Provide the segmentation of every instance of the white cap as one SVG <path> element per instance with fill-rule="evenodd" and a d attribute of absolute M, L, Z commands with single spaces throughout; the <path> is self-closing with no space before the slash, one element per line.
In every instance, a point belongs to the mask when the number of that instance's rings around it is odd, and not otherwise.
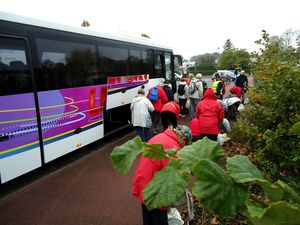
<path fill-rule="evenodd" d="M 198 79 L 202 78 L 202 74 L 201 73 L 197 73 L 196 78 Z"/>

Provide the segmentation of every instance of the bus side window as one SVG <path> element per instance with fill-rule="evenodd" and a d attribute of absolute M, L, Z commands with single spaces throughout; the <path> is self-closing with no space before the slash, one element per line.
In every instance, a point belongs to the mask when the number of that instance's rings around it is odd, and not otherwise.
<path fill-rule="evenodd" d="M 163 72 L 163 58 L 159 53 L 159 51 L 154 51 L 153 57 L 154 59 L 154 78 L 159 78 L 164 77 Z"/>
<path fill-rule="evenodd" d="M 152 57 L 152 53 L 151 49 L 143 49 L 141 52 L 142 56 L 142 60 L 141 62 L 143 69 L 144 72 L 142 73 L 151 74 L 152 76 L 154 69 L 152 65 L 153 60 Z"/>
<path fill-rule="evenodd" d="M 171 55 L 169 54 L 165 54 L 165 60 L 164 58 L 165 64 L 165 74 L 166 80 L 170 83 L 172 83 L 172 75 L 171 60 Z"/>
<path fill-rule="evenodd" d="M 0 96 L 5 95 L 9 95 L 16 94 L 33 92 L 32 77 L 29 70 L 27 65 L 26 52 L 26 43 L 23 39 L 18 39 L 0 38 L 0 72 Z"/>
<path fill-rule="evenodd" d="M 123 76 L 130 75 L 129 68 L 129 49 L 125 47 L 115 46 L 111 43 L 103 43 L 102 45 L 98 46 L 99 60 L 99 65 L 98 69 L 101 75 L 106 77 L 109 76 Z"/>
<path fill-rule="evenodd" d="M 77 42 L 68 41 L 70 42 L 63 41 L 40 39 L 36 39 L 39 59 L 41 67 L 39 76 L 37 76 L 37 85 L 39 91 L 77 87 L 96 84 L 99 81 L 96 68 L 96 51 L 94 45 L 85 44 Z"/>

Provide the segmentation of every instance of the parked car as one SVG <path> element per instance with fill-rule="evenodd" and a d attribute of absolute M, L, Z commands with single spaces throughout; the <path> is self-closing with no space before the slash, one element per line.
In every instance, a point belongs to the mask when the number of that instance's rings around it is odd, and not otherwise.
<path fill-rule="evenodd" d="M 213 82 L 215 79 L 215 74 L 218 73 L 222 79 L 223 78 L 226 81 L 234 81 L 236 78 L 235 74 L 232 72 L 228 70 L 219 70 L 213 74 L 212 77 Z"/>

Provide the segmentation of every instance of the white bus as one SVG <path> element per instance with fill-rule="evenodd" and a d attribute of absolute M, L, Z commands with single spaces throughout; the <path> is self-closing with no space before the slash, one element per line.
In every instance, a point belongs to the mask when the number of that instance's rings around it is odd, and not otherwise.
<path fill-rule="evenodd" d="M 144 84 L 146 90 L 158 83 L 162 78 L 167 80 L 175 87 L 174 68 L 180 65 L 182 61 L 180 56 L 174 56 L 171 48 L 154 43 L 149 39 L 135 38 L 116 35 L 112 35 L 91 31 L 84 28 L 75 28 L 0 12 L 0 181 L 4 183 L 30 171 L 40 167 L 57 158 L 98 140 L 118 130 L 131 126 L 131 115 L 129 106 L 138 89 Z"/>

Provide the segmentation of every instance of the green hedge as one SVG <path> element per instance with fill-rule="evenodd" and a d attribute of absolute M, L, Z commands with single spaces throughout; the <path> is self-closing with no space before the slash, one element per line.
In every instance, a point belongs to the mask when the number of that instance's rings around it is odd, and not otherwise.
<path fill-rule="evenodd" d="M 195 74 L 200 73 L 204 75 L 212 75 L 215 71 L 216 73 L 217 68 L 215 67 L 218 65 L 214 64 L 197 64 L 195 69 L 195 67 L 190 67 L 189 70 L 190 73 L 194 73 Z"/>

